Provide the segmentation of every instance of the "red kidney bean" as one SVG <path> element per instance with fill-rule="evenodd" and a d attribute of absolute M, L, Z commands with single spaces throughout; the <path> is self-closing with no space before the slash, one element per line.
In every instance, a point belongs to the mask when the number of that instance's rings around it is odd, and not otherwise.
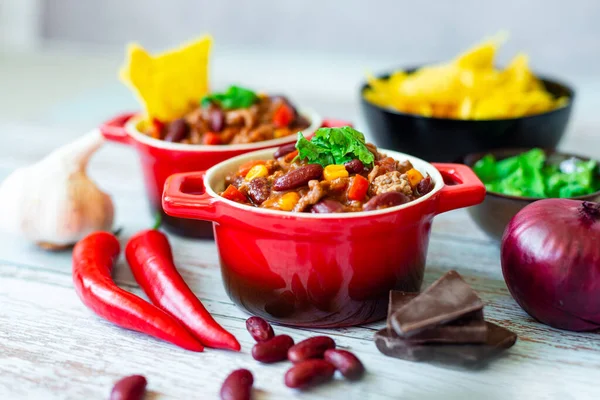
<path fill-rule="evenodd" d="M 178 142 L 187 137 L 189 131 L 189 127 L 185 119 L 181 118 L 176 120 L 175 120 L 170 123 L 167 128 L 167 132 L 165 136 L 164 140 L 170 142 Z"/>
<path fill-rule="evenodd" d="M 352 174 L 353 173 L 357 174 L 363 172 L 364 168 L 364 164 L 358 159 L 354 159 L 344 164 L 345 167 L 348 172 Z"/>
<path fill-rule="evenodd" d="M 252 180 L 248 183 L 248 195 L 256 205 L 260 205 L 269 198 L 271 191 L 267 179 L 263 177 L 259 177 Z"/>
<path fill-rule="evenodd" d="M 363 205 L 363 210 L 367 211 L 390 207 L 400 205 L 409 202 L 410 200 L 407 196 L 402 193 L 398 192 L 387 192 L 375 196 L 368 201 L 368 202 Z"/>
<path fill-rule="evenodd" d="M 145 377 L 140 375 L 133 375 L 120 379 L 114 386 L 110 395 L 110 400 L 140 400 L 145 396 L 147 381 Z"/>
<path fill-rule="evenodd" d="M 291 347 L 288 351 L 288 359 L 295 364 L 309 359 L 322 358 L 326 350 L 335 348 L 335 341 L 329 337 L 325 336 L 316 336 L 304 340 Z"/>
<path fill-rule="evenodd" d="M 278 191 L 284 191 L 294 189 L 308 184 L 310 180 L 320 179 L 323 173 L 323 167 L 318 164 L 310 164 L 298 168 L 287 173 L 287 174 L 280 177 L 274 182 L 273 188 Z"/>
<path fill-rule="evenodd" d="M 296 364 L 286 372 L 284 380 L 286 387 L 302 389 L 312 386 L 331 380 L 335 372 L 335 367 L 327 361 L 320 359 L 310 359 Z"/>
<path fill-rule="evenodd" d="M 252 391 L 253 379 L 252 373 L 246 369 L 239 369 L 232 372 L 225 380 L 220 391 L 220 396 L 221 400 L 250 400 Z"/>
<path fill-rule="evenodd" d="M 344 377 L 350 380 L 357 380 L 361 378 L 364 373 L 364 367 L 360 360 L 352 353 L 346 350 L 334 349 L 327 349 L 324 354 L 324 359 L 333 365 L 339 370 Z"/>
<path fill-rule="evenodd" d="M 274 337 L 274 332 L 272 327 L 267 321 L 260 317 L 254 316 L 247 319 L 246 323 L 246 327 L 249 332 L 256 342 L 263 342 L 268 340 Z"/>
<path fill-rule="evenodd" d="M 328 199 L 324 199 L 313 205 L 311 209 L 311 213 L 338 213 L 343 211 L 343 205 L 339 202 L 335 200 Z"/>
<path fill-rule="evenodd" d="M 211 107 L 209 111 L 209 119 L 212 132 L 221 132 L 224 126 L 225 122 L 225 116 L 223 111 L 218 107 Z"/>
<path fill-rule="evenodd" d="M 252 357 L 256 360 L 263 363 L 272 363 L 285 360 L 287 359 L 287 353 L 290 347 L 294 345 L 293 339 L 287 335 L 278 335 L 266 341 L 257 343 L 252 349 Z"/>
<path fill-rule="evenodd" d="M 428 193 L 432 190 L 434 185 L 432 183 L 430 176 L 427 176 L 418 183 L 416 188 L 418 193 L 422 196 Z"/>
<path fill-rule="evenodd" d="M 293 143 L 287 144 L 280 147 L 275 151 L 274 156 L 275 159 L 282 157 L 296 150 L 295 146 L 295 142 Z"/>

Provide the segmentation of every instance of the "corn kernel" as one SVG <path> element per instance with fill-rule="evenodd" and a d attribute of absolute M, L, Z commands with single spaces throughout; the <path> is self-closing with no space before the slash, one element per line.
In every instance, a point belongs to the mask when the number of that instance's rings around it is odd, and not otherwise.
<path fill-rule="evenodd" d="M 292 133 L 291 132 L 288 128 L 278 128 L 280 129 L 275 129 L 274 134 L 274 138 L 279 138 L 283 137 L 288 136 Z"/>
<path fill-rule="evenodd" d="M 423 175 L 417 170 L 413 168 L 413 169 L 408 170 L 406 173 L 408 180 L 411 186 L 414 187 L 422 180 L 423 180 Z"/>
<path fill-rule="evenodd" d="M 350 175 L 349 174 L 344 165 L 328 165 L 324 170 L 323 174 L 325 179 L 326 180 L 331 181 L 338 178 L 344 177 L 348 177 Z"/>
<path fill-rule="evenodd" d="M 285 211 L 289 211 L 293 210 L 293 209 L 298 202 L 300 198 L 299 194 L 295 192 L 288 192 L 279 198 L 278 203 L 280 209 Z"/>
<path fill-rule="evenodd" d="M 263 165 L 254 165 L 249 171 L 246 175 L 245 178 L 246 181 L 250 181 L 253 179 L 260 177 L 266 177 L 268 174 L 268 169 Z"/>

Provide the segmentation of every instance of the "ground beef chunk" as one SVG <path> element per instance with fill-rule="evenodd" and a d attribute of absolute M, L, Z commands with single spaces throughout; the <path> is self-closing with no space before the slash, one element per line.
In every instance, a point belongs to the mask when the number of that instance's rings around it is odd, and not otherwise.
<path fill-rule="evenodd" d="M 368 175 L 368 179 L 369 183 L 372 183 L 375 178 L 378 177 L 380 173 L 380 169 L 378 165 L 375 165 L 371 171 Z"/>
<path fill-rule="evenodd" d="M 316 204 L 322 198 L 327 195 L 329 188 L 329 183 L 325 181 L 312 180 L 308 182 L 309 191 L 304 195 L 300 199 L 292 211 L 299 212 L 304 211 L 307 207 Z"/>
<path fill-rule="evenodd" d="M 399 192 L 412 197 L 412 189 L 406 175 L 396 171 L 391 171 L 375 178 L 372 182 L 369 189 L 371 196 L 373 196 L 388 192 Z"/>
<path fill-rule="evenodd" d="M 403 160 L 405 161 L 397 161 L 396 170 L 400 172 L 402 174 L 406 173 L 408 170 L 413 169 L 413 165 L 407 160 Z"/>
<path fill-rule="evenodd" d="M 225 113 L 225 119 L 228 125 L 244 125 L 247 129 L 251 128 L 256 125 L 257 121 L 257 115 L 258 109 L 255 105 L 251 107 L 246 109 L 239 109 L 227 111 Z"/>

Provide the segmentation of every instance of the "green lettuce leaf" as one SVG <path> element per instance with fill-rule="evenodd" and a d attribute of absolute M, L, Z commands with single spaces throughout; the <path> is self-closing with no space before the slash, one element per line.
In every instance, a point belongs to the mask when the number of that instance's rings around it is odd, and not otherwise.
<path fill-rule="evenodd" d="M 584 161 L 576 159 L 567 160 L 559 165 L 547 164 L 545 153 L 540 149 L 533 149 L 519 155 L 498 161 L 491 155 L 486 155 L 472 166 L 474 171 L 484 183 L 488 191 L 516 196 L 540 198 L 559 197 L 565 198 L 586 195 L 600 190 L 600 172 L 596 161 Z"/>

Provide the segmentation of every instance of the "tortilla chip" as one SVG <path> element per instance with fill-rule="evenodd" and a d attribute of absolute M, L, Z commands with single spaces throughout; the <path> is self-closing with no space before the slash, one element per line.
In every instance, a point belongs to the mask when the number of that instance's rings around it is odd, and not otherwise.
<path fill-rule="evenodd" d="M 155 118 L 164 122 L 173 120 L 181 117 L 198 103 L 201 98 L 208 93 L 209 89 L 208 63 L 212 40 L 211 36 L 204 36 L 178 48 L 153 56 L 138 44 L 132 44 L 128 46 L 126 65 L 120 70 L 120 78 L 127 85 L 133 89 L 142 104 L 147 120 Z"/>

